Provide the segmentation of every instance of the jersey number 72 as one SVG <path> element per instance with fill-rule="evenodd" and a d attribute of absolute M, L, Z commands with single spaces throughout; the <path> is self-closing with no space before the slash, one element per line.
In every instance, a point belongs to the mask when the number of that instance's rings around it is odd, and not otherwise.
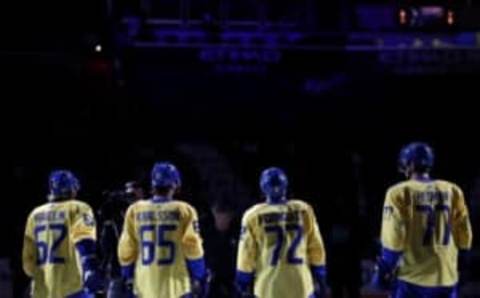
<path fill-rule="evenodd" d="M 273 267 L 278 264 L 280 258 L 280 254 L 285 241 L 285 235 L 289 232 L 293 232 L 294 236 L 293 240 L 287 251 L 287 262 L 290 264 L 302 264 L 303 260 L 295 256 L 296 250 L 302 239 L 303 233 L 303 229 L 300 225 L 294 224 L 287 224 L 284 228 L 280 226 L 269 226 L 265 227 L 265 232 L 268 234 L 272 234 L 276 235 L 276 243 L 274 247 L 270 263 Z"/>

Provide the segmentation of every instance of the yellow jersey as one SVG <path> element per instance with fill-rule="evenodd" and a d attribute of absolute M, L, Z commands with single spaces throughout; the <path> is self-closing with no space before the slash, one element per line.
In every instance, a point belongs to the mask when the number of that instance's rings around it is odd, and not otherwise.
<path fill-rule="evenodd" d="M 381 241 L 384 248 L 403 253 L 398 270 L 398 279 L 413 284 L 426 287 L 450 287 L 455 285 L 458 280 L 457 262 L 458 250 L 470 249 L 472 241 L 472 232 L 468 212 L 463 193 L 457 185 L 446 181 L 438 180 L 423 181 L 415 180 L 409 180 L 391 187 L 387 192 L 384 207 L 381 235 Z"/>
<path fill-rule="evenodd" d="M 27 220 L 25 232 L 22 258 L 24 271 L 32 280 L 32 297 L 45 298 L 63 298 L 69 295 L 83 291 L 82 268 L 79 256 L 75 246 L 77 242 L 86 239 L 96 239 L 96 227 L 93 212 L 89 205 L 83 202 L 73 199 L 64 201 L 50 202 L 34 209 L 30 214 Z"/>
<path fill-rule="evenodd" d="M 254 274 L 254 294 L 260 298 L 306 298 L 314 292 L 314 284 L 310 270 L 310 266 L 325 266 L 326 255 L 323 242 L 313 209 L 305 202 L 298 200 L 290 200 L 283 203 L 275 204 L 263 203 L 255 205 L 245 212 L 242 221 L 242 227 L 237 260 L 237 271 L 249 274 Z"/>
<path fill-rule="evenodd" d="M 185 202 L 174 200 L 160 201 L 147 200 L 136 202 L 128 208 L 121 237 L 119 241 L 118 251 L 119 261 L 122 266 L 129 266 L 134 265 L 134 291 L 138 298 L 178 298 L 191 292 L 191 283 L 186 261 L 198 259 L 203 257 L 202 239 L 199 233 L 198 218 L 196 210 Z"/>

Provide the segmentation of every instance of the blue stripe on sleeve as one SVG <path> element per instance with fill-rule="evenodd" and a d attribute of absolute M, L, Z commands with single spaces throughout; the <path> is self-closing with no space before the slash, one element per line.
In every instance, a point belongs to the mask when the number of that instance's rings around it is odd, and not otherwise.
<path fill-rule="evenodd" d="M 311 270 L 316 279 L 321 279 L 326 277 L 327 273 L 326 266 L 311 266 Z"/>
<path fill-rule="evenodd" d="M 202 280 L 206 275 L 206 267 L 205 263 L 204 258 L 198 258 L 200 259 L 190 260 L 186 260 L 187 265 L 190 276 L 194 279 L 198 280 Z"/>
<path fill-rule="evenodd" d="M 391 250 L 384 247 L 382 249 L 382 259 L 387 267 L 388 265 L 389 270 L 393 270 L 397 265 L 398 262 L 400 258 L 403 254 L 403 253 L 404 252 Z"/>
<path fill-rule="evenodd" d="M 134 265 L 132 264 L 133 265 L 123 266 L 122 266 L 121 270 L 121 274 L 124 279 L 129 280 L 133 279 L 134 275 Z"/>

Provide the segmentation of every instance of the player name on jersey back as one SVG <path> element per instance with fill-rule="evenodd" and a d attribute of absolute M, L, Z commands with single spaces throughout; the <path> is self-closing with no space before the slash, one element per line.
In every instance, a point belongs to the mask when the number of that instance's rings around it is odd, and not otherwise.
<path fill-rule="evenodd" d="M 417 204 L 421 204 L 426 205 L 424 204 L 438 203 L 444 203 L 448 201 L 451 197 L 451 193 L 447 191 L 444 191 L 436 190 L 434 191 L 417 191 L 412 194 L 414 202 Z"/>
<path fill-rule="evenodd" d="M 173 211 L 147 211 L 139 212 L 136 216 L 137 221 L 141 222 L 156 221 L 179 221 L 180 219 L 180 213 L 177 209 Z"/>
<path fill-rule="evenodd" d="M 52 222 L 65 221 L 66 217 L 66 215 L 65 211 L 61 210 L 62 211 L 52 211 L 40 212 L 34 215 L 34 220 L 36 224 L 40 224 L 46 221 L 48 222 Z"/>
<path fill-rule="evenodd" d="M 261 214 L 259 216 L 259 224 L 262 225 L 266 225 L 284 223 L 300 223 L 301 221 L 301 216 L 300 211 L 294 210 L 295 211 L 283 212 L 272 212 Z"/>

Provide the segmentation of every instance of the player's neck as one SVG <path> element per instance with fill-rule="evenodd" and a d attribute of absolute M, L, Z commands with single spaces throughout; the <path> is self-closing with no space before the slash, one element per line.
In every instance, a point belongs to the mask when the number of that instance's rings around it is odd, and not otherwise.
<path fill-rule="evenodd" d="M 417 173 L 413 173 L 410 179 L 412 180 L 424 182 L 428 182 L 432 180 L 429 174 L 430 173 L 421 173 L 423 174 Z"/>
<path fill-rule="evenodd" d="M 166 195 L 168 196 L 162 195 L 154 195 L 152 199 L 153 201 L 158 202 L 167 202 L 173 200 L 173 197 Z"/>
<path fill-rule="evenodd" d="M 73 197 L 67 196 L 69 197 L 59 197 L 51 195 L 47 195 L 49 196 L 47 198 L 49 203 L 58 203 L 71 200 L 72 200 L 76 199 Z"/>
<path fill-rule="evenodd" d="M 287 201 L 286 197 L 280 197 L 282 198 L 278 198 L 274 199 L 272 198 L 267 198 L 267 203 L 270 204 L 274 204 L 272 205 L 279 204 L 283 204 L 287 202 Z"/>

